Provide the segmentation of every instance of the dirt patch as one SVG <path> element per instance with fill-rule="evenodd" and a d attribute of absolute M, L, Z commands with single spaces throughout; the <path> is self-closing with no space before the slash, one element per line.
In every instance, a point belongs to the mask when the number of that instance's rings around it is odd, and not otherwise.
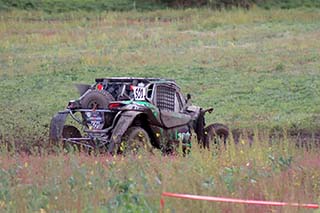
<path fill-rule="evenodd" d="M 243 142 L 248 143 L 251 145 L 257 141 L 265 141 L 270 143 L 271 146 L 275 142 L 281 142 L 281 140 L 287 140 L 294 143 L 299 148 L 304 148 L 308 150 L 316 148 L 320 148 L 320 129 L 316 131 L 312 131 L 305 129 L 295 129 L 289 130 L 285 132 L 280 130 L 274 130 L 256 131 L 252 129 L 242 129 L 239 128 L 231 130 L 229 140 L 237 144 Z M 49 154 L 54 152 L 54 150 L 57 150 L 57 147 L 52 144 L 50 144 L 48 138 L 45 136 L 41 136 L 28 139 L 28 141 L 32 141 L 32 143 L 19 139 L 15 139 L 7 137 L 0 135 L 0 151 L 5 151 L 10 153 L 14 153 L 30 155 L 34 155 Z"/>

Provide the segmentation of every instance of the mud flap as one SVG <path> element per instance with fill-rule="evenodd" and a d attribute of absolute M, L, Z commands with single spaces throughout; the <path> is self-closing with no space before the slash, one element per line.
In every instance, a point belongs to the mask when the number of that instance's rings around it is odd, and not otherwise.
<path fill-rule="evenodd" d="M 91 85 L 87 84 L 75 84 L 75 86 L 77 89 L 81 97 L 88 89 L 89 89 Z"/>
<path fill-rule="evenodd" d="M 136 117 L 141 114 L 142 114 L 142 112 L 134 111 L 127 111 L 122 113 L 113 131 L 111 138 L 111 142 L 108 149 L 109 153 L 113 153 L 112 154 L 116 153 L 116 150 L 115 150 L 121 142 L 121 139 L 127 130 L 131 125 Z"/>
<path fill-rule="evenodd" d="M 200 144 L 204 146 L 205 148 L 205 128 L 204 130 L 205 126 L 205 112 L 204 110 L 200 110 L 198 118 L 196 121 L 196 123 L 194 129 L 197 136 L 198 145 L 199 144 Z"/>
<path fill-rule="evenodd" d="M 49 137 L 50 141 L 55 142 L 59 141 L 62 137 L 63 127 L 65 123 L 66 119 L 68 115 L 68 111 L 64 111 L 56 114 L 51 120 L 49 133 Z"/>

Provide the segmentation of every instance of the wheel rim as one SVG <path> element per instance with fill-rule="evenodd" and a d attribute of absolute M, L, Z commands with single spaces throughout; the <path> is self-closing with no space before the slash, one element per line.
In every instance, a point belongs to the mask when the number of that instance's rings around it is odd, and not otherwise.
<path fill-rule="evenodd" d="M 135 154 L 136 154 L 143 150 L 148 150 L 149 148 L 148 143 L 150 143 L 148 136 L 143 132 L 141 131 L 139 131 L 132 137 L 127 141 L 122 142 L 120 146 L 120 152 L 124 154 L 130 154 L 128 153 Z"/>
<path fill-rule="evenodd" d="M 92 109 L 98 109 L 103 108 L 102 104 L 95 100 L 93 100 L 89 102 L 87 108 Z"/>
<path fill-rule="evenodd" d="M 140 131 L 130 140 L 128 145 L 130 146 L 128 148 L 131 152 L 135 153 L 139 152 L 139 150 L 143 149 L 147 149 L 148 138 L 147 137 L 142 131 Z"/>

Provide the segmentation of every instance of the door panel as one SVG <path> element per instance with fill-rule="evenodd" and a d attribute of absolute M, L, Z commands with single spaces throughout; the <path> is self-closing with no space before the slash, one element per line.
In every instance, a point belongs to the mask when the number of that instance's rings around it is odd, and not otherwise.
<path fill-rule="evenodd" d="M 161 111 L 160 114 L 163 125 L 167 128 L 170 128 L 178 126 L 187 125 L 191 120 L 191 116 L 185 114 L 174 112 L 165 111 Z"/>

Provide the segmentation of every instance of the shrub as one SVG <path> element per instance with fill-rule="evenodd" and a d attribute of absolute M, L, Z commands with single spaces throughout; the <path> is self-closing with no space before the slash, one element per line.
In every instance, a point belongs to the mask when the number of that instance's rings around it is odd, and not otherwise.
<path fill-rule="evenodd" d="M 67 1 L 61 0 L 0 0 L 0 10 L 9 10 L 14 8 L 24 10 L 42 10 L 48 12 L 64 12 L 81 10 L 86 11 L 118 11 L 141 10 L 152 10 L 170 7 L 176 8 L 199 7 L 208 7 L 214 9 L 228 9 L 236 7 L 240 7 L 248 9 L 253 5 L 257 5 L 266 9 L 274 7 L 285 9 L 300 7 L 320 7 L 320 1 L 316 0 L 243 0 L 69 0 Z"/>

